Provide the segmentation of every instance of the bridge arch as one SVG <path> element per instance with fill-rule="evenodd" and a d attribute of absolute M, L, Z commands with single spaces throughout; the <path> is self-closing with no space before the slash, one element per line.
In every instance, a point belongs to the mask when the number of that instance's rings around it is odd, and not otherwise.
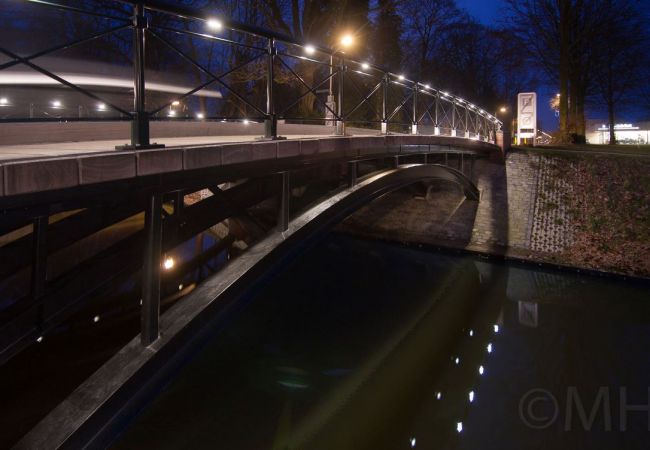
<path fill-rule="evenodd" d="M 355 185 L 344 189 L 305 211 L 291 221 L 285 231 L 273 232 L 225 267 L 219 274 L 208 279 L 185 298 L 161 316 L 161 336 L 150 346 L 142 347 L 139 336 L 133 339 L 79 387 L 21 440 L 17 448 L 32 448 L 46 442 L 52 447 L 59 448 L 81 444 L 90 446 L 109 443 L 116 431 L 151 399 L 190 355 L 196 352 L 197 344 L 205 340 L 219 319 L 238 304 L 237 299 L 260 284 L 263 279 L 280 267 L 282 262 L 302 251 L 332 226 L 369 202 L 381 196 L 417 182 L 439 179 L 459 184 L 468 199 L 479 200 L 479 192 L 473 182 L 458 170 L 438 164 L 407 164 L 367 176 Z M 99 385 L 103 386 L 100 396 L 96 392 Z"/>

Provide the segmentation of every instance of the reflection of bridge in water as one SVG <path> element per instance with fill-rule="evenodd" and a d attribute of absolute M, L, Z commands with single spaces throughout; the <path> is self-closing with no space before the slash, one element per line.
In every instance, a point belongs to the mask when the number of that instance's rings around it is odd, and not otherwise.
<path fill-rule="evenodd" d="M 146 2 L 135 8 L 135 27 L 129 16 L 107 18 L 108 28 L 76 42 L 57 44 L 43 52 L 23 54 L 6 49 L 1 50 L 11 61 L 0 64 L 0 74 L 21 67 L 31 68 L 40 84 L 46 79 L 54 81 L 106 112 L 106 120 L 72 111 L 53 120 L 39 120 L 17 107 L 18 96 L 7 95 L 0 126 L 9 140 L 0 150 L 1 258 L 5 261 L 0 272 L 10 286 L 19 285 L 2 311 L 0 361 L 5 362 L 52 335 L 61 324 L 90 304 L 98 289 L 127 274 L 138 274 L 142 290 L 141 337 L 134 339 L 45 418 L 22 442 L 23 446 L 55 445 L 74 446 L 84 442 L 100 442 L 129 411 L 184 357 L 186 351 L 202 338 L 206 326 L 283 260 L 300 251 L 338 221 L 373 199 L 408 185 L 438 179 L 458 184 L 469 199 L 480 198 L 472 177 L 475 158 L 500 158 L 501 152 L 496 144 L 501 124 L 492 116 L 466 100 L 365 63 L 344 59 L 344 55 L 319 47 L 316 56 L 304 54 L 305 46 L 284 36 L 240 24 L 223 22 L 222 27 L 253 37 L 253 59 L 265 62 L 264 76 L 241 90 L 196 55 L 187 54 L 163 34 L 172 27 L 155 22 L 159 14 L 188 22 L 189 30 L 170 30 L 221 45 L 241 46 L 243 42 L 204 32 L 207 18 L 192 11 Z M 42 56 L 123 30 L 134 34 L 133 88 L 128 105 L 81 79 L 43 64 Z M 221 226 L 220 244 L 210 254 L 221 254 L 236 241 L 242 243 L 240 255 L 161 315 L 161 268 L 179 246 L 206 229 Z M 165 46 L 206 78 L 192 89 L 183 84 L 159 85 L 147 82 L 144 69 L 145 35 Z M 54 267 L 62 253 L 101 233 L 111 232 L 130 219 L 139 226 L 71 264 Z M 325 120 L 297 116 L 297 106 L 305 96 L 313 96 L 323 116 L 329 112 L 337 124 L 327 127 Z M 331 75 L 308 86 L 299 74 L 298 63 L 328 68 L 331 53 L 335 64 Z M 280 69 L 294 78 L 296 95 L 288 97 L 278 85 L 274 74 Z M 331 78 L 336 78 L 336 107 L 324 104 L 319 88 Z M 239 115 L 223 115 L 226 97 L 243 105 Z M 66 14 L 77 14 L 77 9 L 51 2 L 42 7 L 55 6 Z M 113 148 L 128 141 L 119 152 Z M 174 95 L 161 99 L 160 92 Z M 359 114 L 366 107 L 370 115 Z"/>

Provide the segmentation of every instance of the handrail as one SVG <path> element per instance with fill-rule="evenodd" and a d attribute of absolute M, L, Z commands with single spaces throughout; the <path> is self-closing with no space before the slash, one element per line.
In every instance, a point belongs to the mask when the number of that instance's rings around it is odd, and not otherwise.
<path fill-rule="evenodd" d="M 55 0 L 22 0 L 28 3 L 96 16 L 125 23 L 109 30 L 22 57 L 7 49 L 0 47 L 0 52 L 12 60 L 0 66 L 0 70 L 22 63 L 43 75 L 88 97 L 102 102 L 131 120 L 132 128 L 130 149 L 151 148 L 149 137 L 149 123 L 151 116 L 170 106 L 171 102 L 150 111 L 145 110 L 145 77 L 144 64 L 146 48 L 145 32 L 151 33 L 187 62 L 208 77 L 207 81 L 177 96 L 173 101 L 180 100 L 195 94 L 213 83 L 217 83 L 247 107 L 259 114 L 265 120 L 265 138 L 277 140 L 277 119 L 295 119 L 285 114 L 310 93 L 325 109 L 327 123 L 336 122 L 336 134 L 344 136 L 346 122 L 381 123 L 381 134 L 388 134 L 388 125 L 410 125 L 412 134 L 419 134 L 418 126 L 428 118 L 433 126 L 435 135 L 441 134 L 442 130 L 450 130 L 451 136 L 468 138 L 496 142 L 496 134 L 503 124 L 493 115 L 464 99 L 374 64 L 347 58 L 344 53 L 322 45 L 298 40 L 285 34 L 219 16 L 210 10 L 165 4 L 157 0 L 114 0 L 120 3 L 133 6 L 132 23 L 127 15 L 121 17 L 62 4 Z M 125 28 L 132 28 L 134 36 L 133 53 L 134 112 L 127 111 L 91 92 L 86 88 L 71 82 L 33 62 L 34 58 L 49 54 L 59 48 L 75 46 Z M 255 57 L 221 74 L 214 73 L 153 30 L 178 33 L 243 47 L 260 52 Z M 246 99 L 227 84 L 223 77 L 258 59 L 266 57 L 266 108 L 262 108 Z M 178 18 L 208 23 L 217 20 L 222 30 L 240 32 L 267 40 L 267 46 L 246 44 L 207 33 L 155 25 L 149 26 L 147 11 L 169 15 Z M 274 65 L 276 61 L 298 81 L 298 98 L 280 112 L 276 112 Z M 283 60 L 287 56 L 309 61 L 330 67 L 330 76 L 309 85 Z M 324 82 L 330 81 L 330 95 L 333 95 L 332 84 L 335 78 L 338 85 L 338 99 L 331 103 L 325 103 L 315 95 Z M 278 44 L 295 46 L 307 53 L 319 52 L 329 56 L 329 63 L 278 49 Z M 343 107 L 344 100 L 350 98 L 343 93 L 346 78 L 362 98 L 345 111 Z M 364 94 L 350 74 L 369 76 L 380 81 Z M 381 120 L 351 119 L 351 115 L 360 109 L 365 103 Z M 388 99 L 393 87 L 399 88 L 401 99 L 393 110 L 388 110 Z M 409 102 L 413 110 L 409 111 L 410 123 L 393 120 L 398 113 L 405 114 Z M 370 103 L 370 98 L 381 91 L 381 111 L 377 111 L 376 105 Z M 428 98 L 424 112 L 417 102 L 420 96 Z M 221 116 L 200 117 L 206 121 Z M 14 118 L 7 118 L 0 121 L 21 121 Z M 464 130 L 464 136 L 458 136 L 456 132 Z M 30 120 L 42 120 L 33 118 L 30 109 Z"/>

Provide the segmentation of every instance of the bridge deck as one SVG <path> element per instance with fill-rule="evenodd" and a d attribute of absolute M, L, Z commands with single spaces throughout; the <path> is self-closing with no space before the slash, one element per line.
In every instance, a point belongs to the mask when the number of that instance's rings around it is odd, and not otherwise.
<path fill-rule="evenodd" d="M 424 135 L 375 135 L 336 137 L 324 135 L 304 134 L 286 136 L 292 139 L 273 141 L 255 141 L 256 135 L 210 136 L 176 137 L 155 139 L 156 142 L 167 144 L 167 148 L 135 151 L 114 151 L 115 144 L 125 143 L 117 140 L 0 146 L 0 201 L 4 198 L 109 182 L 178 173 L 203 169 L 217 169 L 222 166 L 239 165 L 284 159 L 312 160 L 316 158 L 342 156 L 350 159 L 366 157 L 373 155 L 396 155 L 406 146 L 428 146 L 433 151 L 457 151 L 464 149 L 492 154 L 500 153 L 498 147 L 487 142 L 452 137 Z"/>

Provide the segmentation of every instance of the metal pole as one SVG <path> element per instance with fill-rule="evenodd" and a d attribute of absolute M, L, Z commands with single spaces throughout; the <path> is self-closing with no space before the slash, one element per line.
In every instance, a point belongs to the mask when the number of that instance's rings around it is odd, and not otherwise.
<path fill-rule="evenodd" d="M 44 317 L 44 305 L 41 300 L 44 294 L 47 275 L 47 240 L 48 216 L 40 216 L 33 219 L 32 244 L 32 264 L 30 293 L 31 299 L 37 306 L 37 329 L 39 333 L 43 330 Z"/>
<path fill-rule="evenodd" d="M 465 138 L 469 138 L 469 111 L 467 106 L 465 106 Z"/>
<path fill-rule="evenodd" d="M 352 161 L 354 162 L 348 162 L 348 187 L 352 187 L 356 185 L 357 183 L 357 167 L 358 165 L 356 161 Z"/>
<path fill-rule="evenodd" d="M 456 120 L 456 116 L 457 112 L 456 109 L 456 105 L 455 101 L 452 101 L 452 124 L 451 136 L 455 137 L 456 135 L 456 124 L 455 126 Z"/>
<path fill-rule="evenodd" d="M 145 213 L 145 226 L 146 238 L 144 260 L 142 275 L 142 299 L 141 322 L 141 345 L 148 346 L 159 338 L 160 294 L 162 235 L 162 194 L 154 193 L 149 196 Z"/>
<path fill-rule="evenodd" d="M 388 129 L 387 106 L 387 102 L 389 82 L 389 75 L 385 74 L 382 81 L 383 84 L 382 89 L 382 117 L 381 130 L 381 134 L 388 134 Z"/>
<path fill-rule="evenodd" d="M 274 109 L 274 94 L 273 90 L 274 82 L 274 60 L 276 52 L 275 43 L 275 38 L 268 38 L 267 73 L 267 84 L 266 88 L 267 100 L 266 109 L 267 117 L 265 121 L 265 139 L 277 139 L 277 118 Z"/>
<path fill-rule="evenodd" d="M 435 101 L 435 119 L 434 134 L 436 135 L 440 135 L 440 128 L 438 112 L 439 106 L 439 101 L 440 95 L 439 91 L 436 92 Z"/>
<path fill-rule="evenodd" d="M 338 116 L 337 123 L 336 136 L 345 136 L 345 122 L 343 114 L 343 105 L 344 85 L 345 61 L 342 54 L 340 57 L 340 72 L 338 78 L 338 99 L 337 112 Z"/>
<path fill-rule="evenodd" d="M 330 54 L 329 77 L 329 89 L 327 101 L 327 105 L 329 109 L 326 109 L 326 126 L 335 126 L 336 122 L 335 123 L 332 111 L 336 110 L 336 102 L 334 101 L 333 90 L 333 74 L 334 54 L 332 53 Z"/>
<path fill-rule="evenodd" d="M 417 114 L 418 91 L 418 86 L 417 81 L 414 85 L 413 90 L 413 99 L 412 122 L 412 127 L 411 134 L 417 134 L 417 129 L 418 125 Z"/>
<path fill-rule="evenodd" d="M 145 81 L 145 31 L 148 26 L 147 20 L 144 14 L 144 5 L 141 1 L 134 5 L 133 27 L 134 31 L 133 36 L 133 56 L 134 78 L 134 115 L 131 122 L 131 145 L 117 146 L 116 149 L 136 149 L 161 148 L 165 145 L 150 144 L 149 117 L 145 107 L 145 98 L 146 94 Z"/>
<path fill-rule="evenodd" d="M 290 187 L 290 172 L 286 171 L 281 173 L 281 192 L 279 213 L 278 222 L 279 231 L 284 232 L 288 230 L 290 218 L 290 196 L 291 192 Z"/>

